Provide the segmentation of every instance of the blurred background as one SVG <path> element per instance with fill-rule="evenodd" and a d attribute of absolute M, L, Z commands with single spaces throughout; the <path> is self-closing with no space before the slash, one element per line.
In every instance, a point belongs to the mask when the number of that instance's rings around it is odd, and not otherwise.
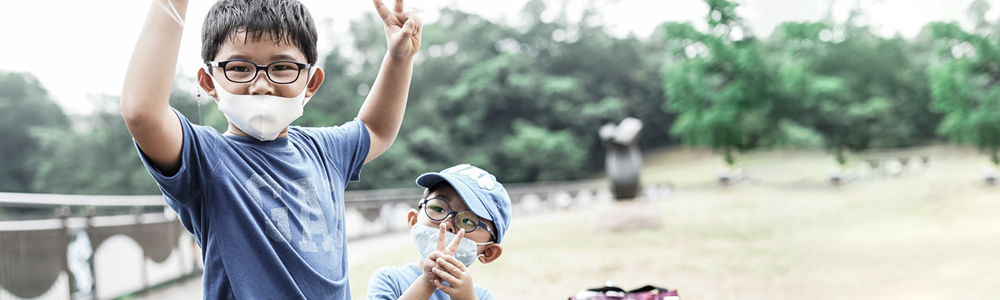
<path fill-rule="evenodd" d="M 764 148 L 795 148 L 830 152 L 835 160 L 843 160 L 843 153 L 944 143 L 975 145 L 993 153 L 1000 142 L 994 86 L 1000 78 L 995 60 L 998 12 L 989 1 L 744 1 L 714 1 L 538 0 L 489 5 L 452 1 L 413 1 L 427 21 L 402 132 L 388 154 L 366 166 L 364 180 L 349 187 L 355 189 L 411 187 L 413 175 L 466 161 L 493 171 L 506 182 L 571 180 L 601 176 L 604 151 L 597 135 L 600 126 L 632 116 L 645 122 L 638 144 L 642 150 L 685 144 L 729 153 Z M 3 40 L 10 42 L 0 53 L 3 97 L 4 163 L 0 168 L 0 191 L 17 192 L 133 195 L 159 192 L 140 164 L 117 110 L 121 81 L 136 34 L 150 3 L 126 0 L 95 7 L 73 1 L 36 1 L 4 4 Z M 366 1 L 353 1 L 340 11 L 329 0 L 310 4 L 322 32 L 323 51 L 320 64 L 330 75 L 297 126 L 328 126 L 341 124 L 355 117 L 386 50 L 382 28 Z M 211 1 L 194 1 L 190 8 L 172 105 L 196 122 L 222 129 L 226 121 L 210 99 L 197 100 L 194 75 L 201 64 L 198 54 L 200 22 Z M 68 16 L 31 24 L 28 18 L 41 11 Z"/>
<path fill-rule="evenodd" d="M 524 208 L 524 222 L 590 241 L 580 260 L 608 255 L 615 265 L 572 270 L 572 262 L 550 265 L 568 272 L 526 274 L 523 283 L 509 278 L 520 271 L 515 250 L 499 264 L 483 267 L 485 285 L 511 300 L 552 292 L 543 299 L 564 298 L 619 277 L 627 289 L 651 283 L 678 288 L 697 299 L 903 298 L 936 299 L 957 293 L 977 300 L 1000 287 L 1000 279 L 981 268 L 1000 265 L 986 254 L 1000 249 L 989 213 L 1000 212 L 991 188 L 1000 154 L 1000 2 L 983 0 L 821 0 L 799 1 L 759 0 L 526 0 L 502 2 L 412 0 L 405 5 L 418 9 L 426 22 L 404 123 L 393 148 L 364 168 L 361 181 L 347 186 L 350 191 L 410 191 L 418 174 L 466 162 L 491 171 L 502 182 L 527 189 L 543 185 L 540 207 Z M 0 8 L 0 138 L 0 198 L 0 221 L 138 213 L 128 205 L 59 211 L 59 200 L 17 201 L 23 193 L 65 195 L 159 195 L 158 188 L 140 162 L 117 107 L 126 64 L 151 1 L 58 1 L 3 2 Z M 320 64 L 328 75 L 296 126 L 335 126 L 354 119 L 371 86 L 386 49 L 383 28 L 369 2 L 303 0 L 313 13 L 320 31 Z M 642 129 L 632 146 L 642 150 L 637 202 L 663 214 L 645 231 L 598 230 L 607 210 L 634 217 L 639 209 L 616 208 L 605 161 L 609 152 L 598 133 L 601 127 L 630 118 L 641 119 Z M 189 8 L 171 104 L 194 122 L 224 130 L 226 121 L 211 99 L 196 97 L 195 73 L 200 66 L 200 22 L 212 1 L 193 1 Z M 554 241 L 526 228 L 510 236 L 523 252 L 543 256 L 573 240 Z M 410 262 L 409 237 L 398 237 L 401 259 L 373 260 L 351 273 L 355 296 L 363 296 L 365 278 L 376 266 Z M 644 264 L 632 265 L 614 247 L 670 237 L 690 238 L 689 243 L 670 242 L 647 244 L 632 251 L 652 253 Z M 864 253 L 882 253 L 888 262 L 883 274 L 857 277 L 874 263 Z M 912 269 L 919 261 L 964 257 L 953 264 Z M 872 232 L 859 246 L 882 250 L 861 253 L 847 245 Z M 957 247 L 927 250 L 946 237 Z M 936 277 L 911 280 L 904 274 L 935 273 Z M 553 192 L 565 190 L 570 200 L 556 203 Z M 559 290 L 523 288 L 535 281 Z M 839 284 L 863 286 L 853 292 L 840 291 Z M 815 232 L 833 232 L 831 240 L 817 239 Z M 903 236 L 915 238 L 896 244 L 880 244 Z M 897 226 L 906 232 L 866 229 Z M 964 202 L 957 207 L 942 207 L 951 200 Z M 814 206 L 796 201 L 824 199 Z M 639 269 L 651 275 L 628 277 Z M 161 210 L 152 204 L 138 212 Z M 358 227 L 374 222 L 359 217 Z M 913 253 L 906 260 L 892 254 Z"/>

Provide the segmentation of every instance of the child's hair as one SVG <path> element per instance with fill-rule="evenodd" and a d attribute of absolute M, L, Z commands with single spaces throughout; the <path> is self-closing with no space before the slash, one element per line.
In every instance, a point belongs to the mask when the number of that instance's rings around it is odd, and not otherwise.
<path fill-rule="evenodd" d="M 446 181 L 441 181 L 426 189 L 425 192 L 425 197 L 431 193 L 432 193 L 444 187 L 445 186 L 451 186 L 451 184 Z"/>
<path fill-rule="evenodd" d="M 247 32 L 247 39 L 258 40 L 266 36 L 270 37 L 277 42 L 284 42 L 298 47 L 305 55 L 308 63 L 315 64 L 318 58 L 317 49 L 317 31 L 309 10 L 297 0 L 222 0 L 213 5 L 205 19 L 202 36 L 202 57 L 205 63 L 214 60 L 226 38 L 230 38 L 235 42 L 238 36 L 234 33 Z"/>

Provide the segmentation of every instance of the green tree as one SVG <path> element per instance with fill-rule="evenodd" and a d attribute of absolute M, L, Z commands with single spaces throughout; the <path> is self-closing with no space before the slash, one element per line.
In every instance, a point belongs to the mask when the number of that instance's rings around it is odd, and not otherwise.
<path fill-rule="evenodd" d="M 11 192 L 32 192 L 31 183 L 37 172 L 37 165 L 47 159 L 48 155 L 36 136 L 52 130 L 65 130 L 69 128 L 69 120 L 59 105 L 52 100 L 48 93 L 34 77 L 27 74 L 0 72 L 0 136 L 4 136 L 4 141 L 0 145 L 0 157 L 4 161 L 0 166 L 0 191 Z"/>
<path fill-rule="evenodd" d="M 666 96 L 665 111 L 680 113 L 669 132 L 680 137 L 686 146 L 707 146 L 722 153 L 727 164 L 734 163 L 734 152 L 749 149 L 757 146 L 774 144 L 777 138 L 773 133 L 779 122 L 772 115 L 776 98 L 780 96 L 774 88 L 775 81 L 772 69 L 759 53 L 760 44 L 734 10 L 739 4 L 723 0 L 705 0 L 710 8 L 708 17 L 709 33 L 701 33 L 688 23 L 668 23 L 663 26 L 669 51 L 662 69 Z"/>
<path fill-rule="evenodd" d="M 814 23 L 785 23 L 779 26 L 768 45 L 778 54 L 781 87 L 797 102 L 790 102 L 793 114 L 786 114 L 791 120 L 822 135 L 825 147 L 835 154 L 835 160 L 843 165 L 846 151 L 860 151 L 871 148 L 903 147 L 917 145 L 933 137 L 932 129 L 938 118 L 928 110 L 930 101 L 929 92 L 924 83 L 926 76 L 920 64 L 915 59 L 915 50 L 908 42 L 900 38 L 885 39 L 872 33 L 868 27 L 854 24 L 852 20 L 861 12 L 857 12 L 846 24 Z"/>
<path fill-rule="evenodd" d="M 662 89 L 658 58 L 649 57 L 648 53 L 662 50 L 660 45 L 651 45 L 633 37 L 619 38 L 612 36 L 592 19 L 599 15 L 592 6 L 581 20 L 571 21 L 564 15 L 552 21 L 544 21 L 540 15 L 548 9 L 543 1 L 530 1 L 523 10 L 525 23 L 513 26 L 491 22 L 479 16 L 452 9 L 443 9 L 438 23 L 424 25 L 422 49 L 417 58 L 406 116 L 397 140 L 385 155 L 366 166 L 366 180 L 351 188 L 410 187 L 414 175 L 460 163 L 470 163 L 486 168 L 506 181 L 565 180 L 579 178 L 602 168 L 604 150 L 597 137 L 598 128 L 605 123 L 618 121 L 628 116 L 649 120 L 647 124 L 668 124 L 673 119 L 658 109 L 662 102 Z M 323 89 L 310 103 L 311 109 L 302 124 L 318 125 L 317 118 L 335 119 L 329 125 L 342 123 L 353 117 L 377 71 L 384 49 L 380 24 L 368 17 L 352 24 L 353 44 L 327 56 L 325 66 L 328 76 Z M 566 172 L 551 172 L 523 158 L 536 155 L 529 147 L 507 147 L 503 142 L 525 139 L 526 125 L 548 135 L 572 137 L 556 139 L 578 149 L 585 158 L 563 166 Z M 640 141 L 654 147 L 671 141 L 666 132 L 651 131 Z"/>
<path fill-rule="evenodd" d="M 575 138 L 566 131 L 554 132 L 532 125 L 526 121 L 519 121 L 514 124 L 515 130 L 514 134 L 505 138 L 503 144 L 503 152 L 509 160 L 504 162 L 517 167 L 511 168 L 507 178 L 514 182 L 551 181 L 574 177 L 570 172 L 575 172 L 585 159 L 586 155 Z"/>
<path fill-rule="evenodd" d="M 1000 46 L 989 32 L 979 34 L 966 32 L 954 23 L 931 23 L 928 27 L 933 37 L 937 42 L 935 52 L 937 59 L 928 69 L 933 97 L 933 108 L 945 114 L 937 132 L 955 143 L 976 145 L 979 149 L 989 154 L 994 164 L 1000 164 L 1000 99 Z"/>
<path fill-rule="evenodd" d="M 159 192 L 155 182 L 141 163 L 134 143 L 117 109 L 120 102 L 117 97 L 102 96 L 93 99 L 98 106 L 97 112 L 81 117 L 77 130 L 48 130 L 38 137 L 45 151 L 52 155 L 38 165 L 38 172 L 32 185 L 32 190 L 47 193 L 72 194 L 127 195 L 155 194 Z M 172 96 L 171 102 L 176 106 L 176 96 Z M 174 95 L 179 92 L 175 88 Z"/>

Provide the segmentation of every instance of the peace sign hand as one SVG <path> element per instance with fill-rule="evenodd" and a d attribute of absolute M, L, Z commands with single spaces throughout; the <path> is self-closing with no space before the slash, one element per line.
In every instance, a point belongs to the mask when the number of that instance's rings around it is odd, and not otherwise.
<path fill-rule="evenodd" d="M 476 299 L 472 277 L 465 264 L 453 256 L 437 257 L 437 265 L 432 270 L 439 279 L 433 280 L 436 288 L 448 294 L 452 300 L 469 299 Z M 449 285 L 444 285 L 445 281 Z"/>
<path fill-rule="evenodd" d="M 439 226 L 439 233 L 436 246 L 436 250 L 427 255 L 421 267 L 427 280 L 426 284 L 431 288 L 435 288 L 435 281 L 439 281 L 441 279 L 434 273 L 433 269 L 438 266 L 437 260 L 440 258 L 452 257 L 457 249 L 465 233 L 464 229 L 460 229 L 455 238 L 451 243 L 452 244 L 446 246 L 446 239 L 447 223 L 451 216 L 442 221 Z"/>
<path fill-rule="evenodd" d="M 383 0 L 373 0 L 376 9 L 380 17 L 383 21 L 386 35 L 389 52 L 392 57 L 400 59 L 409 59 L 413 57 L 419 49 L 421 43 L 422 23 L 417 13 L 413 10 L 403 11 L 403 0 L 395 0 L 395 6 L 390 10 L 383 2 Z"/>

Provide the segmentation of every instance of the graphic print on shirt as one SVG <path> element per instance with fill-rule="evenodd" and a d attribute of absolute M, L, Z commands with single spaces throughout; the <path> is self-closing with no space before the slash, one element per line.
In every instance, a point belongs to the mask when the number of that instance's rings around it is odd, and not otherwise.
<path fill-rule="evenodd" d="M 304 178 L 292 181 L 296 195 L 295 201 L 304 204 L 296 219 L 303 225 L 300 240 L 294 240 L 291 231 L 291 218 L 289 209 L 283 200 L 281 195 L 286 192 L 276 181 L 267 174 L 262 175 L 254 174 L 244 183 L 251 197 L 257 206 L 263 211 L 269 212 L 269 217 L 263 225 L 266 235 L 275 242 L 284 243 L 292 242 L 298 249 L 304 252 L 319 252 L 322 246 L 322 251 L 327 252 L 332 251 L 335 246 L 341 246 L 337 241 L 341 240 L 341 233 L 332 234 L 327 222 L 326 215 L 321 207 L 315 186 L 309 178 Z M 282 206 L 268 209 L 264 207 L 264 197 L 269 196 L 273 199 L 267 203 L 272 203 Z M 339 218 L 339 205 L 334 203 L 334 218 Z M 261 194 L 261 189 L 266 187 L 272 192 Z"/>

